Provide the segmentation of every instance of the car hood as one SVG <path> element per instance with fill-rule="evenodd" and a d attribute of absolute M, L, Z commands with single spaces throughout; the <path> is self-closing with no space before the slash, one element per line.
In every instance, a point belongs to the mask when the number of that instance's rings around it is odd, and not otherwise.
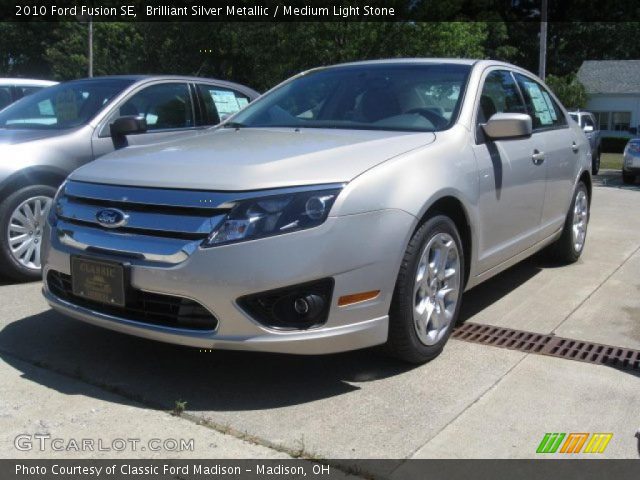
<path fill-rule="evenodd" d="M 0 145 L 14 145 L 58 136 L 68 134 L 70 130 L 48 130 L 26 129 L 4 129 L 0 128 Z"/>
<path fill-rule="evenodd" d="M 189 138 L 145 147 L 131 147 L 110 154 L 75 171 L 70 178 L 78 181 L 137 186 L 232 191 L 262 189 L 348 181 L 385 160 L 435 141 L 434 133 L 393 132 L 366 130 L 307 129 L 275 129 L 245 128 L 207 131 Z"/>

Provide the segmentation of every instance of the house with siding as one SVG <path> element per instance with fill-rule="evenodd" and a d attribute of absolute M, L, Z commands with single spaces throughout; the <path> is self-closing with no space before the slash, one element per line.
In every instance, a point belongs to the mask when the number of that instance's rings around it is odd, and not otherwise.
<path fill-rule="evenodd" d="M 587 61 L 583 62 L 577 74 L 579 80 L 584 86 L 588 95 L 588 101 L 586 110 L 593 112 L 596 117 L 603 134 L 609 136 L 627 136 L 631 134 L 636 135 L 640 130 L 640 60 L 605 60 L 601 61 Z"/>

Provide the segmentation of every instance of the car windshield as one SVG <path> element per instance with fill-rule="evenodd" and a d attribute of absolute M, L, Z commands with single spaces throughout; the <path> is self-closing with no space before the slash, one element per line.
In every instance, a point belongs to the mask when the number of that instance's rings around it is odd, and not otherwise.
<path fill-rule="evenodd" d="M 134 82 L 132 80 L 122 79 L 98 79 L 74 81 L 46 88 L 15 103 L 0 112 L 0 128 L 11 129 L 36 129 L 59 130 L 73 128 L 87 123 L 118 94 Z"/>
<path fill-rule="evenodd" d="M 298 77 L 286 83 L 237 114 L 227 126 L 236 127 L 278 127 L 311 128 L 364 129 L 409 131 L 437 131 L 449 128 L 455 121 L 470 70 L 469 64 L 375 64 L 346 66 L 315 71 Z"/>

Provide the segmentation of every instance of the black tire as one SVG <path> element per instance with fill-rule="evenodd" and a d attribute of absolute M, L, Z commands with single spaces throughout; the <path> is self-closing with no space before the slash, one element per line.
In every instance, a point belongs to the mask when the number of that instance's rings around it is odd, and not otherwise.
<path fill-rule="evenodd" d="M 21 281 L 38 280 L 41 276 L 41 271 L 27 268 L 19 263 L 13 256 L 10 250 L 8 229 L 11 216 L 15 209 L 23 202 L 31 197 L 42 196 L 53 198 L 56 192 L 56 188 L 46 185 L 35 185 L 22 188 L 8 196 L 0 205 L 0 272 L 14 280 Z"/>
<path fill-rule="evenodd" d="M 623 172 L 622 173 L 622 177 L 623 183 L 628 185 L 636 183 L 635 182 L 635 175 Z"/>
<path fill-rule="evenodd" d="M 396 283 L 389 314 L 389 327 L 388 340 L 384 347 L 388 354 L 403 361 L 415 364 L 421 364 L 431 360 L 440 354 L 451 333 L 452 329 L 457 323 L 464 285 L 464 254 L 460 237 L 454 222 L 447 216 L 436 214 L 426 220 L 414 233 L 404 255 Z M 413 314 L 414 306 L 414 287 L 417 270 L 421 255 L 431 239 L 440 233 L 445 233 L 452 237 L 456 245 L 459 259 L 459 285 L 457 303 L 447 330 L 439 341 L 432 345 L 427 345 L 420 340 L 414 326 Z"/>
<path fill-rule="evenodd" d="M 561 236 L 549 247 L 549 251 L 553 259 L 560 263 L 567 264 L 576 262 L 580 257 L 586 242 L 586 234 L 590 212 L 590 201 L 586 185 L 580 180 L 575 190 L 569 210 L 567 214 L 563 230 Z M 585 227 L 585 239 L 580 247 L 576 248 L 573 239 L 573 225 L 576 200 L 581 192 L 586 195 L 587 207 L 587 223 Z"/>
<path fill-rule="evenodd" d="M 600 169 L 600 149 L 598 149 L 592 159 L 592 175 L 597 175 Z"/>

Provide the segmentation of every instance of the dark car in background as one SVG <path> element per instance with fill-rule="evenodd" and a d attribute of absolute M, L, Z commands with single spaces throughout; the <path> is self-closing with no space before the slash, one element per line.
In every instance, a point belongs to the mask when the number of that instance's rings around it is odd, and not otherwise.
<path fill-rule="evenodd" d="M 245 86 L 229 82 L 195 77 L 163 76 L 112 76 L 70 81 L 40 91 L 18 101 L 0 112 L 0 272 L 17 280 L 40 278 L 40 252 L 42 233 L 47 213 L 57 189 L 69 173 L 80 166 L 116 149 L 128 146 L 147 145 L 189 136 L 218 123 L 242 108 L 258 96 L 257 92 Z"/>
<path fill-rule="evenodd" d="M 638 176 L 640 175 L 640 138 L 632 138 L 627 143 L 624 150 L 623 155 L 622 178 L 624 184 L 633 184 Z"/>

